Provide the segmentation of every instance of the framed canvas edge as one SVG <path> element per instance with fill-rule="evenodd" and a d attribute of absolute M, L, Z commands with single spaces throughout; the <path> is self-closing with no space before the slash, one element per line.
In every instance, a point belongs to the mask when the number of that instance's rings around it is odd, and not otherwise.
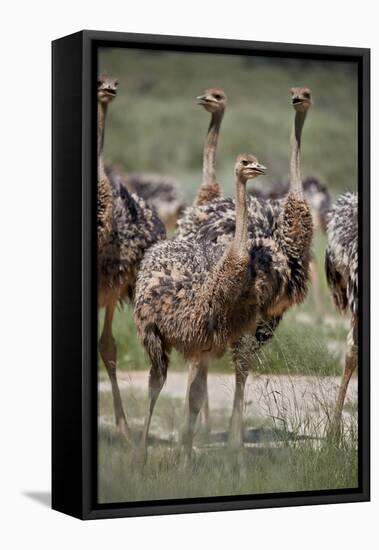
<path fill-rule="evenodd" d="M 93 172 L 93 119 L 96 114 L 91 96 L 91 82 L 94 64 L 94 55 L 98 45 L 103 42 L 144 43 L 147 48 L 152 44 L 209 48 L 258 49 L 265 51 L 274 51 L 283 48 L 290 54 L 297 54 L 306 51 L 311 56 L 319 55 L 356 57 L 362 68 L 361 80 L 362 102 L 361 136 L 362 142 L 360 179 L 363 196 L 360 229 L 362 247 L 360 251 L 363 289 L 362 302 L 362 363 L 360 367 L 360 387 L 366 396 L 370 396 L 370 337 L 369 333 L 370 313 L 369 302 L 370 294 L 369 249 L 370 221 L 370 167 L 370 50 L 363 48 L 349 48 L 333 46 L 312 46 L 296 44 L 268 43 L 223 39 L 183 37 L 92 31 L 81 31 L 83 63 L 82 86 L 82 189 L 83 219 L 81 240 L 83 245 L 82 272 L 82 333 L 83 339 L 81 379 L 82 393 L 82 411 L 81 424 L 82 446 L 80 460 L 82 471 L 82 484 L 81 513 L 73 513 L 68 510 L 59 510 L 83 519 L 94 519 L 152 515 L 251 509 L 275 507 L 370 501 L 370 399 L 366 397 L 360 408 L 361 466 L 361 491 L 345 489 L 343 493 L 331 491 L 306 495 L 299 493 L 294 494 L 260 495 L 250 499 L 242 498 L 225 499 L 221 497 L 215 502 L 203 501 L 171 502 L 123 503 L 105 506 L 97 504 L 93 484 L 95 477 L 93 454 L 94 444 L 92 391 L 94 386 L 93 355 L 94 344 L 91 335 L 95 314 L 93 310 L 93 258 L 89 252 L 93 249 L 93 228 L 90 223 L 94 197 L 91 188 Z"/>

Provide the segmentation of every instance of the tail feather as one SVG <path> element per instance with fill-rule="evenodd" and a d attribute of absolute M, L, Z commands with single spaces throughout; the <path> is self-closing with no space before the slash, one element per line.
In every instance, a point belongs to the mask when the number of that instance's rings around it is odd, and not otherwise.
<path fill-rule="evenodd" d="M 162 373 L 167 370 L 168 362 L 168 357 L 165 351 L 162 337 L 158 328 L 155 324 L 152 323 L 146 327 L 144 331 L 143 344 L 148 354 L 153 365 L 158 368 Z"/>

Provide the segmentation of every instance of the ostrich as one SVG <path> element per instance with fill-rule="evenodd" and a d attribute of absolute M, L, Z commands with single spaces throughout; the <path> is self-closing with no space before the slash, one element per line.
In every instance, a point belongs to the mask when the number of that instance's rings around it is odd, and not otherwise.
<path fill-rule="evenodd" d="M 203 173 L 202 182 L 197 192 L 194 202 L 194 206 L 204 205 L 221 196 L 221 190 L 216 178 L 216 155 L 218 140 L 221 124 L 225 111 L 227 103 L 227 97 L 223 89 L 219 88 L 209 88 L 204 91 L 202 95 L 196 97 L 197 101 L 206 111 L 211 113 L 211 119 L 203 149 Z M 204 402 L 201 413 L 201 417 L 204 424 L 204 434 L 206 438 L 210 435 L 210 416 L 208 391 L 206 387 Z M 191 377 L 191 371 L 189 371 L 189 381 Z M 188 393 L 187 391 L 186 402 L 188 399 Z"/>
<path fill-rule="evenodd" d="M 167 230 L 172 230 L 175 226 L 177 220 L 183 211 L 185 206 L 183 197 L 178 184 L 174 177 L 157 174 L 141 172 L 132 172 L 126 173 L 119 168 L 111 165 L 106 165 L 105 170 L 108 177 L 115 185 L 124 185 L 130 193 L 134 193 L 143 199 L 148 206 L 155 209 L 160 219 L 164 224 Z"/>
<path fill-rule="evenodd" d="M 219 185 L 216 180 L 216 174 L 215 170 L 216 164 L 216 153 L 219 133 L 226 106 L 227 100 L 225 92 L 219 88 L 206 89 L 204 93 L 196 98 L 199 105 L 203 106 L 206 111 L 211 113 L 211 119 L 203 150 L 203 178 L 202 183 L 197 193 L 194 203 L 196 205 L 201 205 L 206 204 L 216 198 L 220 197 L 221 193 Z"/>
<path fill-rule="evenodd" d="M 174 240 L 157 244 L 148 251 L 142 262 L 137 281 L 134 312 L 138 335 L 150 358 L 151 364 L 149 380 L 149 401 L 142 439 L 142 455 L 145 460 L 149 427 L 155 404 L 167 376 L 168 354 L 172 348 L 178 349 L 192 365 L 188 391 L 188 407 L 186 411 L 182 439 L 186 454 L 190 456 L 196 421 L 205 396 L 207 365 L 210 358 L 223 356 L 228 344 L 234 341 L 245 331 L 250 330 L 255 322 L 255 308 L 247 303 L 240 313 L 240 304 L 248 290 L 251 274 L 248 242 L 246 182 L 264 173 L 266 169 L 253 155 L 242 154 L 237 157 L 235 168 L 235 182 L 236 220 L 233 238 L 228 245 L 207 248 L 206 243 Z"/>
<path fill-rule="evenodd" d="M 119 431 L 129 438 L 129 431 L 121 400 L 116 373 L 116 362 L 117 350 L 112 331 L 112 321 L 117 304 L 133 299 L 137 270 L 145 250 L 152 244 L 165 237 L 164 227 L 156 215 L 141 198 L 131 195 L 120 182 L 117 186 L 107 178 L 104 168 L 103 150 L 105 122 L 108 105 L 117 94 L 117 81 L 102 75 L 98 79 L 98 175 L 97 208 L 98 258 L 98 305 L 105 308 L 104 324 L 99 343 L 99 350 L 111 382 L 116 424 Z"/>
<path fill-rule="evenodd" d="M 249 358 L 271 338 L 286 309 L 303 301 L 307 291 L 309 272 L 310 248 L 313 232 L 313 224 L 310 210 L 303 196 L 300 166 L 301 134 L 308 110 L 312 104 L 311 93 L 308 88 L 291 88 L 291 95 L 295 114 L 291 137 L 290 185 L 288 195 L 280 201 L 270 201 L 260 200 L 250 195 L 248 199 L 248 232 L 252 243 L 260 243 L 249 248 L 255 253 L 253 264 L 265 266 L 267 273 L 272 275 L 266 281 L 268 287 L 267 291 L 271 291 L 270 307 L 264 306 L 257 320 L 255 333 L 241 337 L 232 344 L 232 354 L 236 376 L 236 386 L 228 445 L 232 448 L 240 448 L 243 443 L 242 418 L 244 390 L 249 368 Z M 207 247 L 226 245 L 232 238 L 235 225 L 235 205 L 231 199 L 217 199 L 206 205 L 187 209 L 183 217 L 179 220 L 175 238 L 179 241 L 203 241 Z M 276 259 L 280 259 L 281 268 L 270 269 Z"/>
<path fill-rule="evenodd" d="M 325 263 L 326 275 L 336 308 L 341 312 L 350 311 L 350 329 L 347 336 L 344 372 L 342 378 L 334 413 L 329 432 L 329 438 L 339 440 L 343 407 L 349 382 L 352 375 L 357 366 L 358 342 L 358 199 L 356 193 L 346 193 L 339 197 L 336 203 L 327 216 L 327 230 L 328 244 L 325 257 Z"/>

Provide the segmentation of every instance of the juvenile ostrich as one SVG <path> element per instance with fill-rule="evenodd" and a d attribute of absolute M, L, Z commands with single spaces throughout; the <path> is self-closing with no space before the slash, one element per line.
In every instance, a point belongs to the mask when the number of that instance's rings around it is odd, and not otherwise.
<path fill-rule="evenodd" d="M 342 378 L 334 413 L 328 437 L 339 440 L 341 426 L 342 412 L 348 386 L 351 377 L 357 366 L 358 344 L 358 199 L 356 193 L 346 193 L 339 197 L 327 217 L 327 230 L 328 244 L 325 259 L 326 276 L 336 308 L 342 313 L 349 311 L 350 315 L 350 329 L 347 336 L 344 372 Z"/>
<path fill-rule="evenodd" d="M 134 313 L 139 337 L 149 355 L 151 363 L 149 382 L 149 402 L 142 440 L 142 451 L 145 459 L 148 433 L 154 406 L 167 376 L 168 354 L 173 347 L 181 352 L 192 365 L 191 376 L 188 389 L 188 408 L 186 412 L 182 440 L 188 457 L 191 453 L 195 424 L 204 399 L 207 364 L 210 358 L 223 356 L 226 347 L 255 324 L 255 308 L 246 303 L 242 312 L 240 306 L 250 285 L 251 273 L 248 243 L 246 181 L 264 173 L 265 169 L 253 155 L 240 154 L 235 165 L 236 224 L 233 238 L 227 246 L 209 247 L 203 241 L 166 241 L 156 245 L 144 256 L 137 281 Z"/>
<path fill-rule="evenodd" d="M 309 273 L 310 248 L 313 232 L 313 225 L 310 209 L 303 197 L 300 163 L 301 135 L 307 112 L 312 103 L 310 90 L 306 88 L 292 88 L 291 93 L 295 115 L 291 138 L 290 187 L 287 196 L 280 201 L 271 201 L 259 200 L 252 196 L 248 196 L 248 230 L 251 246 L 252 265 L 262 266 L 262 270 L 267 272 L 265 283 L 269 297 L 266 303 L 263 299 L 260 313 L 257 318 L 256 331 L 237 340 L 232 345 L 232 353 L 236 376 L 236 389 L 229 438 L 229 447 L 238 449 L 243 443 L 242 418 L 244 390 L 251 358 L 257 350 L 269 340 L 280 321 L 284 312 L 291 306 L 302 302 L 306 295 Z M 188 208 L 179 222 L 175 238 L 179 241 L 202 241 L 207 248 L 230 242 L 235 228 L 235 208 L 234 201 L 230 199 L 217 199 L 204 206 Z"/>
<path fill-rule="evenodd" d="M 222 196 L 221 190 L 216 178 L 216 156 L 218 140 L 221 124 L 225 111 L 227 103 L 227 98 L 223 89 L 219 88 L 209 88 L 201 95 L 196 98 L 199 105 L 201 105 L 206 111 L 211 113 L 211 119 L 203 149 L 203 173 L 202 182 L 198 190 L 193 204 L 196 206 L 207 204 L 213 200 Z M 201 413 L 201 418 L 204 424 L 204 434 L 207 438 L 210 433 L 210 415 L 208 389 L 206 387 L 203 407 Z M 191 378 L 191 371 L 189 371 L 189 381 Z M 188 392 L 185 400 L 188 401 Z"/>
<path fill-rule="evenodd" d="M 133 193 L 141 197 L 150 208 L 155 208 L 159 218 L 164 224 L 167 230 L 171 230 L 174 228 L 178 218 L 184 210 L 185 206 L 184 200 L 177 181 L 173 177 L 159 174 L 140 172 L 132 172 L 126 173 L 117 167 L 106 165 L 105 170 L 108 177 L 115 185 L 119 185 L 120 183 L 126 187 L 130 193 Z"/>
<path fill-rule="evenodd" d="M 216 153 L 219 133 L 226 106 L 227 100 L 225 92 L 219 88 L 206 89 L 203 94 L 197 97 L 198 104 L 204 107 L 205 110 L 211 113 L 211 119 L 203 150 L 203 179 L 194 201 L 194 205 L 203 205 L 221 196 L 221 191 L 216 179 Z"/>
<path fill-rule="evenodd" d="M 110 101 L 117 95 L 117 81 L 102 75 L 98 80 L 98 178 L 97 201 L 98 263 L 98 305 L 105 308 L 105 316 L 103 329 L 99 342 L 99 350 L 111 382 L 117 430 L 128 436 L 128 428 L 119 390 L 116 373 L 117 350 L 112 331 L 112 323 L 115 309 L 118 303 L 133 299 L 137 270 L 145 251 L 150 245 L 165 237 L 164 227 L 156 215 L 139 197 L 131 195 L 123 185 L 110 182 L 105 173 L 103 154 L 104 132 L 107 108 Z"/>

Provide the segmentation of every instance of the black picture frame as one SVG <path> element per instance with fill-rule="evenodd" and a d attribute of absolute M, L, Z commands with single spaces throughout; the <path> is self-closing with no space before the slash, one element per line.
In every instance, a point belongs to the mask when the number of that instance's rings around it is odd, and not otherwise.
<path fill-rule="evenodd" d="M 55 510 L 83 519 L 228 510 L 366 501 L 370 499 L 370 215 L 370 49 L 261 42 L 92 31 L 86 30 L 54 41 L 52 45 L 52 65 L 53 124 L 52 129 L 53 229 L 52 362 L 52 506 Z M 358 386 L 359 428 L 359 487 L 355 489 L 326 490 L 262 495 L 122 503 L 113 505 L 101 505 L 96 502 L 97 452 L 97 324 L 95 195 L 96 159 L 96 105 L 97 49 L 101 46 L 124 47 L 248 55 L 321 59 L 357 62 L 359 69 L 359 145 L 358 149 L 359 199 L 359 293 L 359 382 Z"/>

